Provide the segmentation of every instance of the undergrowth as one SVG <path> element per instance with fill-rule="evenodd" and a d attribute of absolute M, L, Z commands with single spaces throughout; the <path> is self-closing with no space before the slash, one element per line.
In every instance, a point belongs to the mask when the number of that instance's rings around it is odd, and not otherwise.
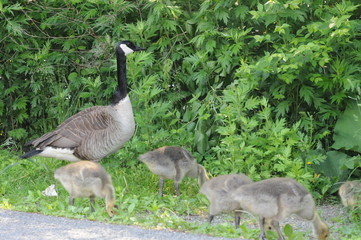
<path fill-rule="evenodd" d="M 185 178 L 181 185 L 181 197 L 176 196 L 172 181 L 166 181 L 164 188 L 164 197 L 158 196 L 158 177 L 154 175 L 142 164 L 131 167 L 122 167 L 117 154 L 102 160 L 101 164 L 105 167 L 112 177 L 115 188 L 117 201 L 119 208 L 117 215 L 110 219 L 105 210 L 104 200 L 96 199 L 95 212 L 91 213 L 88 199 L 76 199 L 74 207 L 68 204 L 68 194 L 61 184 L 55 181 L 53 174 L 55 169 L 68 163 L 67 162 L 38 157 L 32 159 L 22 160 L 18 158 L 18 153 L 0 149 L 0 208 L 29 212 L 37 212 L 47 215 L 60 216 L 77 219 L 86 219 L 117 224 L 137 225 L 148 228 L 166 229 L 233 238 L 239 238 L 256 239 L 259 234 L 256 218 L 243 222 L 238 230 L 234 228 L 231 213 L 225 222 L 207 224 L 207 208 L 208 203 L 206 197 L 199 193 L 199 188 L 195 179 Z M 361 233 L 360 227 L 348 218 L 339 217 L 331 220 L 342 225 L 338 228 L 331 227 L 331 232 L 337 232 L 340 239 L 353 239 Z M 288 239 L 307 239 L 310 233 L 296 232 L 287 224 L 284 231 Z M 54 183 L 59 196 L 55 197 L 44 196 L 41 192 Z M 268 232 L 268 239 L 276 239 L 277 235 L 273 232 Z M 330 239 L 339 239 L 332 236 Z"/>

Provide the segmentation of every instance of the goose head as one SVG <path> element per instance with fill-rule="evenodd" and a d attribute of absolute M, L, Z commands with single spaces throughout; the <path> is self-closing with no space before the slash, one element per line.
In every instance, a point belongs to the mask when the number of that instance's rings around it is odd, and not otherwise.
<path fill-rule="evenodd" d="M 122 41 L 117 44 L 116 49 L 117 52 L 120 53 L 124 54 L 126 56 L 131 53 L 135 52 L 136 51 L 141 51 L 146 49 L 138 46 L 137 46 L 133 43 L 131 41 L 125 40 L 126 41 Z"/>

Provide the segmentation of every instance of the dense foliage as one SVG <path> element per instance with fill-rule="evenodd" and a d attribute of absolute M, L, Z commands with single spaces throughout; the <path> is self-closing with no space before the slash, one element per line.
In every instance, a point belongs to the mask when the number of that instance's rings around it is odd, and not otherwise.
<path fill-rule="evenodd" d="M 360 177 L 360 124 L 358 112 L 361 88 L 361 8 L 357 0 L 344 1 L 338 0 L 205 0 L 138 0 L 134 1 L 112 0 L 73 0 L 61 1 L 51 0 L 37 1 L 25 0 L 13 1 L 1 0 L 0 5 L 0 129 L 2 146 L 18 149 L 27 141 L 53 129 L 65 119 L 80 110 L 93 105 L 108 104 L 116 85 L 114 47 L 119 40 L 128 39 L 148 48 L 146 52 L 128 56 L 128 78 L 137 125 L 136 134 L 123 151 L 118 152 L 120 165 L 137 165 L 136 155 L 162 145 L 180 145 L 188 147 L 213 175 L 244 171 L 256 180 L 274 176 L 288 176 L 296 178 L 322 196 L 327 192 L 333 192 L 339 182 L 351 177 Z"/>

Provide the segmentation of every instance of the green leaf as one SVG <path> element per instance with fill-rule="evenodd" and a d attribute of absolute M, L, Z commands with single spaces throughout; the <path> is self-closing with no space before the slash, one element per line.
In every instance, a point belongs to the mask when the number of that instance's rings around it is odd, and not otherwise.
<path fill-rule="evenodd" d="M 72 72 L 68 75 L 68 79 L 71 81 L 75 81 L 78 75 L 76 72 Z"/>
<path fill-rule="evenodd" d="M 199 153 L 204 154 L 208 147 L 208 139 L 205 133 L 199 130 L 196 130 L 195 133 L 195 139 L 194 139 L 197 150 Z"/>
<path fill-rule="evenodd" d="M 359 154 L 358 156 L 352 157 L 348 159 L 345 161 L 344 162 L 344 166 L 347 168 L 352 170 L 360 166 L 361 166 L 361 157 Z"/>
<path fill-rule="evenodd" d="M 2 1 L 0 1 L 1 5 L 1 10 L 5 13 L 9 13 L 14 14 L 13 11 L 18 11 L 23 9 L 23 8 L 20 3 L 17 3 L 13 5 L 7 6 L 2 9 Z"/>
<path fill-rule="evenodd" d="M 26 137 L 27 135 L 27 131 L 23 128 L 16 128 L 18 129 L 14 129 L 8 132 L 9 136 L 15 139 L 21 139 Z"/>
<path fill-rule="evenodd" d="M 229 19 L 229 15 L 228 11 L 227 11 L 224 9 L 220 9 L 216 11 L 215 10 L 215 15 L 217 19 L 221 20 L 226 24 L 227 24 Z"/>
<path fill-rule="evenodd" d="M 169 31 L 173 31 L 175 32 L 176 30 L 176 26 L 177 28 L 178 24 L 176 21 L 170 20 L 164 20 L 163 25 L 164 28 Z"/>
<path fill-rule="evenodd" d="M 16 89 L 17 91 L 20 87 L 18 85 L 14 85 L 10 87 L 5 90 L 5 95 L 6 95 L 16 92 Z"/>
<path fill-rule="evenodd" d="M 311 87 L 309 87 L 305 85 L 303 85 L 300 90 L 300 96 L 306 101 L 308 105 L 311 105 L 314 94 L 314 93 Z"/>
<path fill-rule="evenodd" d="M 236 16 L 243 20 L 244 19 L 246 18 L 249 11 L 249 8 L 247 6 L 243 5 L 239 5 L 236 9 L 235 12 Z"/>
<path fill-rule="evenodd" d="M 0 116 L 3 115 L 4 107 L 4 101 L 2 100 L 0 100 Z"/>
<path fill-rule="evenodd" d="M 25 109 L 28 101 L 29 100 L 25 97 L 21 97 L 17 98 L 14 102 L 12 108 L 13 106 L 13 110 L 24 109 Z"/>
<path fill-rule="evenodd" d="M 279 103 L 276 107 L 277 117 L 283 117 L 288 113 L 290 106 L 291 102 L 289 101 L 283 101 Z"/>
<path fill-rule="evenodd" d="M 223 126 L 218 127 L 216 131 L 220 134 L 223 135 L 231 135 L 235 134 L 236 130 L 236 125 L 233 123 L 228 126 L 222 127 Z"/>
<path fill-rule="evenodd" d="M 322 162 L 313 166 L 313 168 L 317 171 L 322 173 L 326 176 L 332 178 L 336 178 L 337 181 L 343 181 L 347 179 L 349 170 L 343 170 L 344 163 L 348 161 L 351 158 L 346 154 L 341 152 L 335 151 L 328 151 L 326 154 L 327 158 Z"/>
<path fill-rule="evenodd" d="M 132 213 L 134 210 L 136 205 L 134 202 L 130 204 L 128 208 L 128 213 Z"/>
<path fill-rule="evenodd" d="M 16 36 L 21 36 L 23 32 L 24 31 L 22 27 L 18 22 L 9 20 L 7 23 L 6 28 L 8 31 L 10 33 Z"/>
<path fill-rule="evenodd" d="M 208 40 L 205 46 L 207 52 L 213 52 L 214 48 L 215 50 L 216 45 L 216 41 L 214 40 Z"/>
<path fill-rule="evenodd" d="M 356 151 L 361 153 L 361 109 L 359 105 L 354 102 L 349 105 L 339 118 L 335 126 L 333 138 L 335 143 L 331 146 L 336 149 L 343 149 Z"/>
<path fill-rule="evenodd" d="M 293 229 L 291 225 L 290 224 L 286 224 L 284 227 L 284 232 L 287 237 L 291 237 L 293 234 Z"/>

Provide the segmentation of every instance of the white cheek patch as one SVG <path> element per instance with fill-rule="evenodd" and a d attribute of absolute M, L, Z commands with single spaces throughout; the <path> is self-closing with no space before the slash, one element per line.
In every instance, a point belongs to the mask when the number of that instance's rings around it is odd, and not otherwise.
<path fill-rule="evenodd" d="M 123 51 L 125 55 L 127 55 L 134 52 L 134 51 L 125 44 L 120 44 L 120 47 Z"/>

